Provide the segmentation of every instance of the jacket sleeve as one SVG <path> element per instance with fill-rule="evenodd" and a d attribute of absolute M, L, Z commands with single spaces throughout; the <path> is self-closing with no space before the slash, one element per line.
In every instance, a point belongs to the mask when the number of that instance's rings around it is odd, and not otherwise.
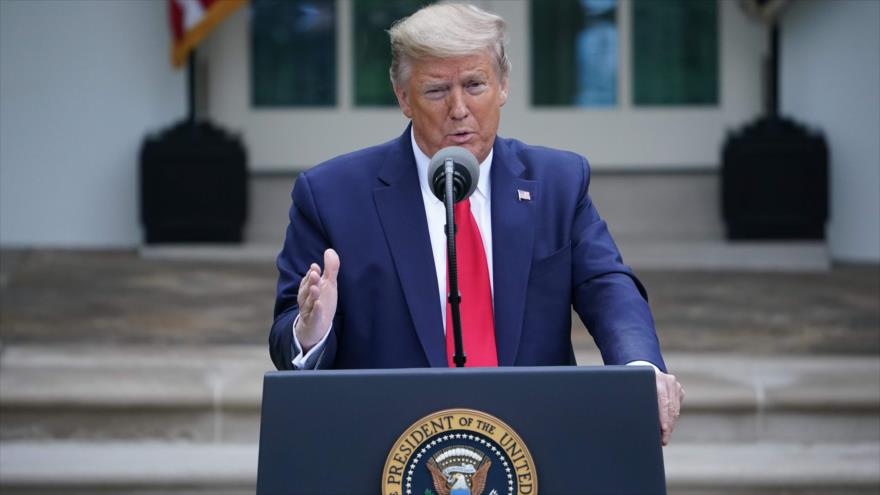
<path fill-rule="evenodd" d="M 331 247 L 321 220 L 306 173 L 301 173 L 297 179 L 292 192 L 292 203 L 289 214 L 290 221 L 286 231 L 285 240 L 276 262 L 279 274 L 274 311 L 274 319 L 269 338 L 269 348 L 271 359 L 278 370 L 293 370 L 293 324 L 299 313 L 297 294 L 300 282 L 311 263 L 322 263 L 324 251 Z M 337 337 L 343 319 L 336 314 L 333 323 L 333 327 L 325 343 L 325 349 L 317 364 L 317 368 L 329 367 L 335 359 Z"/>
<path fill-rule="evenodd" d="M 580 193 L 572 228 L 572 251 L 573 261 L 572 278 L 573 304 L 576 311 L 596 342 L 605 363 L 620 365 L 639 360 L 647 361 L 666 371 L 647 298 L 647 292 L 642 284 L 623 260 L 611 236 L 606 223 L 599 215 L 588 194 L 590 178 L 589 164 L 582 158 L 582 172 Z"/>

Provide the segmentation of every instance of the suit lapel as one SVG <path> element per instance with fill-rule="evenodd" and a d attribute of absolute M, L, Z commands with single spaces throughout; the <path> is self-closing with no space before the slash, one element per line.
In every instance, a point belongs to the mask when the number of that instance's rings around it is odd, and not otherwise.
<path fill-rule="evenodd" d="M 437 299 L 438 291 L 432 251 L 418 175 L 410 140 L 409 126 L 389 154 L 379 174 L 380 185 L 373 193 L 377 210 L 403 290 L 410 314 L 422 347 L 431 367 L 447 367 L 447 362 L 441 314 Z"/>
<path fill-rule="evenodd" d="M 525 168 L 517 156 L 510 151 L 505 140 L 496 137 L 491 175 L 491 207 L 495 321 L 496 343 L 500 366 L 509 366 L 515 364 L 522 332 L 527 286 L 530 274 L 534 236 L 534 201 L 540 199 L 537 195 L 537 182 L 520 178 Z M 530 200 L 521 200 L 519 191 L 527 192 Z"/>

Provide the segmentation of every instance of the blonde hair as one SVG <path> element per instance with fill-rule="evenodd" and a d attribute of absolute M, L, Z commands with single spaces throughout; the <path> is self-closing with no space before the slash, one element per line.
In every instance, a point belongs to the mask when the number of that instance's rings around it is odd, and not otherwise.
<path fill-rule="evenodd" d="M 497 74 L 502 80 L 508 76 L 511 65 L 506 52 L 507 38 L 505 21 L 500 17 L 472 5 L 452 2 L 443 2 L 424 7 L 410 16 L 396 21 L 389 30 L 391 44 L 392 60 L 389 72 L 392 84 L 397 88 L 406 83 L 409 77 L 411 61 L 429 58 L 445 58 L 467 56 L 489 51 L 496 63 Z"/>

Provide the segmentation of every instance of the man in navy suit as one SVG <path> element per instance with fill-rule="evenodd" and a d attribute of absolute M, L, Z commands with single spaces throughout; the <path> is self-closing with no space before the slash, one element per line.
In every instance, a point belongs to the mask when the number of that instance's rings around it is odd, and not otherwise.
<path fill-rule="evenodd" d="M 604 222 L 587 195 L 591 171 L 583 156 L 497 137 L 501 109 L 508 96 L 509 61 L 505 51 L 505 22 L 499 17 L 468 5 L 441 4 L 426 7 L 390 29 L 392 48 L 391 79 L 401 110 L 412 121 L 400 138 L 327 161 L 299 175 L 292 194 L 293 201 L 285 243 L 277 261 L 279 276 L 274 322 L 270 336 L 270 352 L 277 369 L 430 367 L 448 367 L 444 207 L 429 189 L 426 175 L 429 158 L 446 146 L 462 146 L 480 161 L 479 187 L 469 201 L 482 265 L 489 273 L 485 286 L 487 327 L 476 330 L 489 333 L 491 365 L 574 365 L 570 335 L 572 306 L 592 334 L 606 364 L 651 365 L 656 371 L 663 441 L 666 445 L 680 410 L 683 390 L 674 376 L 666 374 L 644 288 L 620 256 Z"/>

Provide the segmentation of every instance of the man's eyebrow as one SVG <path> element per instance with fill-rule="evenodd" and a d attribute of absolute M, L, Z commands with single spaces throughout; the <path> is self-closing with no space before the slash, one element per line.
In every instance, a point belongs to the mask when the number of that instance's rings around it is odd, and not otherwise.
<path fill-rule="evenodd" d="M 461 72 L 458 76 L 453 79 L 444 75 L 436 75 L 426 74 L 419 83 L 421 88 L 435 88 L 448 86 L 456 81 L 480 79 L 479 80 L 487 79 L 490 75 L 485 70 L 479 68 Z"/>
<path fill-rule="evenodd" d="M 433 87 L 442 86 L 446 86 L 450 84 L 450 81 L 446 78 L 435 78 L 429 77 L 421 81 L 421 86 L 426 87 L 432 86 Z"/>
<path fill-rule="evenodd" d="M 471 71 L 465 71 L 461 73 L 461 78 L 464 79 L 487 78 L 489 74 L 485 70 L 479 69 L 475 69 Z"/>

